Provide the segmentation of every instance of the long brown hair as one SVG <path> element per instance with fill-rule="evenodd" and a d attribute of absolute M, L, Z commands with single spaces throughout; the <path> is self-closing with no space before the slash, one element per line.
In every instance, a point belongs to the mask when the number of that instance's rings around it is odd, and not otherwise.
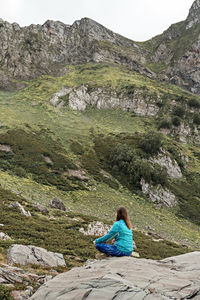
<path fill-rule="evenodd" d="M 118 221 L 122 219 L 123 220 L 124 220 L 128 228 L 131 229 L 131 225 L 128 215 L 126 208 L 122 206 L 120 206 L 119 208 L 118 206 L 117 212 L 116 221 Z"/>

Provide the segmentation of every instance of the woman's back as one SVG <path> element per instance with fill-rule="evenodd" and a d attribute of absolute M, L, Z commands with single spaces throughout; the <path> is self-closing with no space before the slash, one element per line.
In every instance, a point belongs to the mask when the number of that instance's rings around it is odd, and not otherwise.
<path fill-rule="evenodd" d="M 116 228 L 115 230 L 119 233 L 114 237 L 115 239 L 115 247 L 116 245 L 118 249 L 123 252 L 132 252 L 133 250 L 133 234 L 132 230 L 128 228 L 124 220 L 120 220 L 114 223 L 114 227 Z"/>

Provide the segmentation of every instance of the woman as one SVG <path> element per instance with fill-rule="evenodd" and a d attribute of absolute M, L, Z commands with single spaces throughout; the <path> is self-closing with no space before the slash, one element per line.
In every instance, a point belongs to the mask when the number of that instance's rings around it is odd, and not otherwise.
<path fill-rule="evenodd" d="M 131 256 L 133 249 L 133 233 L 131 228 L 131 224 L 128 215 L 127 210 L 123 207 L 119 207 L 117 210 L 116 217 L 116 221 L 113 225 L 110 231 L 104 236 L 95 240 L 93 243 L 95 244 L 96 249 L 105 254 L 111 256 Z M 110 240 L 114 237 L 114 241 L 113 245 L 110 245 L 103 243 Z"/>

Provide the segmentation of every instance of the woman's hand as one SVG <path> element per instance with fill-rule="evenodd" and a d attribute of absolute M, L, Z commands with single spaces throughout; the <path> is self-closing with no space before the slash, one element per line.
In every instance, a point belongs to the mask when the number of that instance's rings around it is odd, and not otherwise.
<path fill-rule="evenodd" d="M 95 247 L 95 239 L 93 242 L 93 243 Z"/>

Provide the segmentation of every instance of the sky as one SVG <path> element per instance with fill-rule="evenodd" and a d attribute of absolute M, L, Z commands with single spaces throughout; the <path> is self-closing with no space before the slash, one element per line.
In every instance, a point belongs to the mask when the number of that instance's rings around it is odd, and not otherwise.
<path fill-rule="evenodd" d="M 161 33 L 165 30 L 172 24 L 186 19 L 190 8 L 194 0 L 0 0 L 0 18 L 11 23 L 15 22 L 22 26 L 27 26 L 31 24 L 42 24 L 47 20 L 53 20 L 62 22 L 70 25 L 76 20 L 86 17 L 90 18 L 96 21 L 115 32 L 136 41 L 145 41 L 156 35 Z"/>

